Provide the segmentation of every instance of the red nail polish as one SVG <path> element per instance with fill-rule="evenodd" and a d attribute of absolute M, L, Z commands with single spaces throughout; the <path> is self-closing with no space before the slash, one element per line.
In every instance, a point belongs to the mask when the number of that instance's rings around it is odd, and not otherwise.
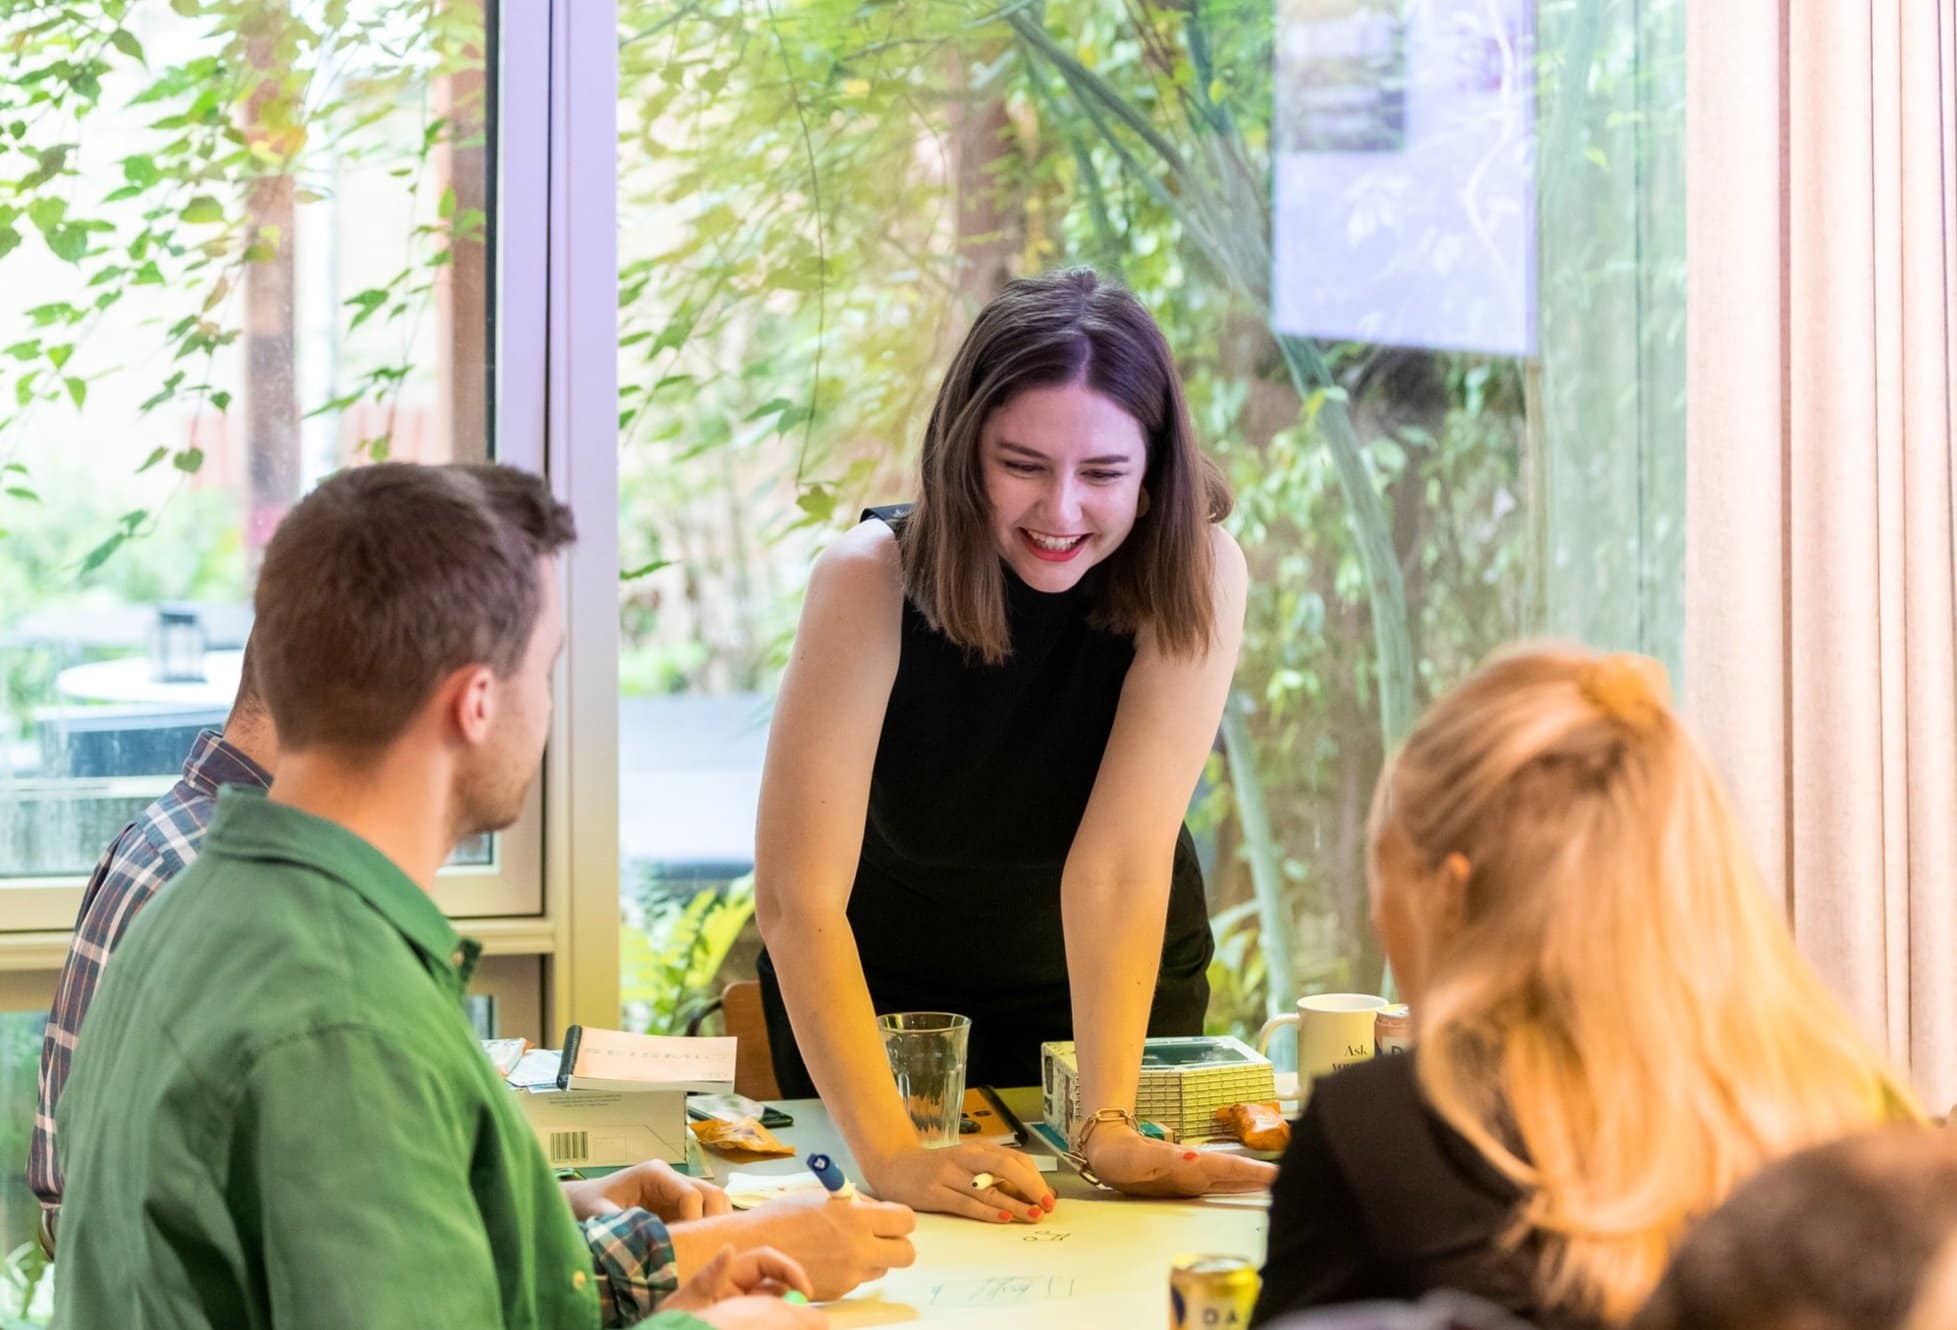
<path fill-rule="evenodd" d="M 1041 1206 L 1049 1211 L 1053 1209 L 1056 1203 L 1056 1198 L 1051 1194 L 1042 1197 Z"/>
<path fill-rule="evenodd" d="M 1012 1216 L 1008 1211 L 1001 1211 L 999 1214 L 999 1218 L 1003 1221 L 1011 1222 Z"/>
<path fill-rule="evenodd" d="M 1198 1157 L 1198 1153 L 1193 1151 L 1189 1151 L 1184 1153 L 1183 1157 L 1185 1161 L 1195 1161 Z"/>

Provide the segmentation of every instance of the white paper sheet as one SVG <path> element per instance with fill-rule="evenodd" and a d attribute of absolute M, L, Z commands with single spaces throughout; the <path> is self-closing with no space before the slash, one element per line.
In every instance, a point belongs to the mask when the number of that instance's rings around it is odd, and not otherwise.
<path fill-rule="evenodd" d="M 649 1036 L 587 1027 L 580 1034 L 571 1088 L 579 1088 L 580 1081 L 593 1083 L 592 1088 L 648 1088 L 693 1090 L 707 1092 L 731 1089 L 735 1073 L 737 1039 L 730 1037 Z"/>

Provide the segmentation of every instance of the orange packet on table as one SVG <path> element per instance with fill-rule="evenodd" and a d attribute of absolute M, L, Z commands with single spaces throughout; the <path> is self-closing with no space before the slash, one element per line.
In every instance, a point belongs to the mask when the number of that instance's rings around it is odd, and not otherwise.
<path fill-rule="evenodd" d="M 783 1143 L 766 1127 L 751 1116 L 730 1120 L 715 1119 L 690 1121 L 688 1125 L 702 1146 L 726 1155 L 744 1155 L 764 1158 L 793 1156 L 793 1148 Z"/>
<path fill-rule="evenodd" d="M 1235 1138 L 1248 1148 L 1261 1151 L 1281 1151 L 1289 1145 L 1291 1127 L 1275 1102 L 1245 1102 L 1220 1108 L 1213 1114 L 1216 1121 L 1229 1128 Z"/>

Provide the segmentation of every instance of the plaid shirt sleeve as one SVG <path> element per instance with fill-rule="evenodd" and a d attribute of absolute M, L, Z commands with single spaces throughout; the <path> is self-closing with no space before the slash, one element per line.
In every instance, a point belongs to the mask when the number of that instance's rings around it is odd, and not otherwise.
<path fill-rule="evenodd" d="M 101 860 L 89 882 L 44 1032 L 28 1170 L 29 1186 L 44 1207 L 58 1206 L 63 1183 L 56 1155 L 55 1109 L 68 1077 L 76 1039 L 109 957 L 136 914 L 181 867 L 181 858 L 161 851 L 144 832 L 140 822 L 126 827 Z"/>
<path fill-rule="evenodd" d="M 604 1327 L 632 1326 L 645 1319 L 678 1285 L 673 1247 L 664 1222 L 644 1209 L 631 1208 L 580 1222 L 592 1255 Z M 694 1319 L 677 1313 L 670 1324 L 678 1330 Z M 669 1321 L 662 1317 L 655 1323 L 664 1329 Z"/>

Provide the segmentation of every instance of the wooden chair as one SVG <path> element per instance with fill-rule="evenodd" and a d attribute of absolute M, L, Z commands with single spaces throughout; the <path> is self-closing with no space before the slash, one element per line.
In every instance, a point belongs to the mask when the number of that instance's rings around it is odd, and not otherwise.
<path fill-rule="evenodd" d="M 760 984 L 757 980 L 743 980 L 728 984 L 717 1001 L 694 1015 L 687 1025 L 687 1034 L 697 1034 L 704 1019 L 718 1008 L 726 1033 L 738 1039 L 735 1082 L 736 1092 L 760 1102 L 780 1100 L 780 1089 L 773 1073 L 769 1037 L 763 1009 Z"/>

